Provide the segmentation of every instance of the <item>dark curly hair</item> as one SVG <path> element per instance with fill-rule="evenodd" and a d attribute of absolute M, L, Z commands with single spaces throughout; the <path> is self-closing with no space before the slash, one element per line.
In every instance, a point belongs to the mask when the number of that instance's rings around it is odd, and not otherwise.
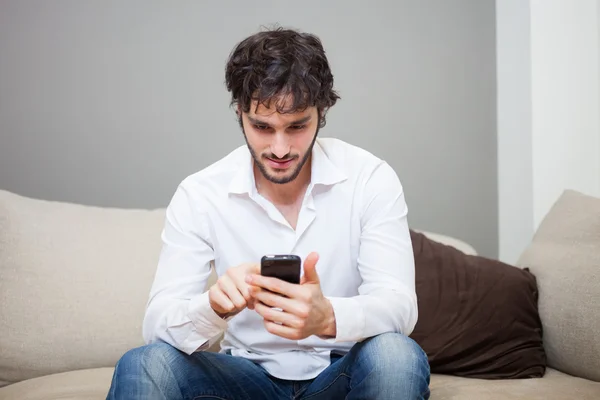
<path fill-rule="evenodd" d="M 271 101 L 275 101 L 276 110 L 280 113 L 291 113 L 301 111 L 313 106 L 317 108 L 320 117 L 319 126 L 324 127 L 326 111 L 333 106 L 340 97 L 333 89 L 333 77 L 320 39 L 314 35 L 289 29 L 278 28 L 259 32 L 241 41 L 230 54 L 225 73 L 227 89 L 232 95 L 231 105 L 239 105 L 244 112 L 249 112 L 252 100 L 269 108 Z M 291 95 L 291 101 L 287 100 Z"/>

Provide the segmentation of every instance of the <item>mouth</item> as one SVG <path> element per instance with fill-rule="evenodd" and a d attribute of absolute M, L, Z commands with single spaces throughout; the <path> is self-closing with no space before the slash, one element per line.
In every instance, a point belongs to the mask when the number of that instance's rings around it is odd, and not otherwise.
<path fill-rule="evenodd" d="M 294 158 L 289 159 L 285 160 L 275 160 L 267 157 L 266 160 L 267 160 L 267 164 L 272 168 L 277 169 L 286 169 L 290 167 L 294 160 Z"/>

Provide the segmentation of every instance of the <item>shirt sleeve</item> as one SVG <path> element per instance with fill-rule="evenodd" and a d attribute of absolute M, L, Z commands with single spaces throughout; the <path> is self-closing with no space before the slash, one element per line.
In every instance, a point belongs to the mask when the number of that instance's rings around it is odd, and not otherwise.
<path fill-rule="evenodd" d="M 184 181 L 178 187 L 166 210 L 165 224 L 161 234 L 162 247 L 154 280 L 147 305 L 143 323 L 143 336 L 146 343 L 161 341 L 168 343 L 188 354 L 208 348 L 220 335 L 227 327 L 227 322 L 218 316 L 210 306 L 208 294 L 205 290 L 211 271 L 211 263 L 214 259 L 214 253 L 209 233 L 210 232 L 206 216 L 200 208 L 200 202 L 193 198 L 193 182 Z"/>
<path fill-rule="evenodd" d="M 358 266 L 362 281 L 358 289 L 359 295 L 351 298 L 328 297 L 333 307 L 336 323 L 336 335 L 333 342 L 359 341 L 386 332 L 397 332 L 408 336 L 416 325 L 418 314 L 415 286 L 415 272 L 414 257 L 407 219 L 408 211 L 401 183 L 393 169 L 387 163 L 381 162 L 366 179 L 361 198 L 362 205 L 360 246 L 358 260 Z"/>

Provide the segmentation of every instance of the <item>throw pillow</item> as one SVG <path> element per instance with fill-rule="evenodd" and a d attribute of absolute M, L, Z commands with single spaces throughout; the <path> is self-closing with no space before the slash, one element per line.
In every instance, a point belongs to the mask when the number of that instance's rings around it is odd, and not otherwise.
<path fill-rule="evenodd" d="M 545 345 L 548 357 L 548 365 L 565 373 L 600 382 L 600 199 L 567 189 L 560 197 L 542 221 L 530 245 L 518 261 L 519 266 L 529 268 L 536 275 L 540 291 L 539 308 L 543 324 Z"/>
<path fill-rule="evenodd" d="M 535 277 L 528 271 L 480 256 L 466 254 L 452 247 L 434 241 L 419 233 L 411 231 L 415 259 L 416 287 L 419 310 L 419 319 L 411 336 L 427 353 L 432 373 L 447 374 L 474 378 L 497 379 L 540 377 L 544 375 L 546 362 L 542 339 L 542 327 L 537 306 L 538 295 Z"/>

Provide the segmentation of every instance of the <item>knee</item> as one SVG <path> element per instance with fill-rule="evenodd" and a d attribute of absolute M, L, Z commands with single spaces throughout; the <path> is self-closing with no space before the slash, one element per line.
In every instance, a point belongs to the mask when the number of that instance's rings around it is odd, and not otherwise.
<path fill-rule="evenodd" d="M 367 369 L 374 370 L 382 374 L 390 373 L 396 376 L 400 372 L 405 372 L 410 374 L 429 375 L 429 366 L 426 354 L 415 341 L 404 335 L 396 333 L 385 333 L 365 340 L 359 352 L 359 357 Z"/>
<path fill-rule="evenodd" d="M 116 364 L 115 369 L 115 376 L 127 379 L 133 376 L 139 377 L 142 376 L 150 376 L 154 378 L 169 376 L 164 372 L 170 369 L 170 365 L 176 357 L 177 350 L 171 346 L 165 343 L 156 343 L 132 349 L 125 353 Z"/>
<path fill-rule="evenodd" d="M 361 391 L 364 398 L 400 399 L 406 398 L 415 399 L 429 399 L 429 392 L 430 370 L 426 354 L 413 340 L 404 335 L 393 333 L 386 333 L 368 339 L 357 345 L 356 362 L 352 369 L 352 380 L 356 389 Z"/>

